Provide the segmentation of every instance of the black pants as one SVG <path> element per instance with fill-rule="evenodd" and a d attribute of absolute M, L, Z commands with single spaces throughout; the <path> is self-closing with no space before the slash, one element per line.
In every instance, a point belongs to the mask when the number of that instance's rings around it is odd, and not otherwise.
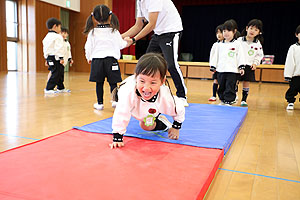
<path fill-rule="evenodd" d="M 57 85 L 57 89 L 61 90 L 65 88 L 63 83 L 64 81 L 64 66 L 60 63 L 61 62 L 57 60 L 56 61 L 54 56 L 48 56 L 47 61 L 48 66 L 49 66 L 48 70 L 51 71 L 51 76 L 47 83 L 46 90 L 53 90 Z"/>
<path fill-rule="evenodd" d="M 103 88 L 104 82 L 96 82 L 96 88 L 97 100 L 98 104 L 103 104 L 103 95 L 104 93 Z M 110 87 L 110 92 L 111 92 L 117 87 L 117 83 L 109 83 Z"/>
<path fill-rule="evenodd" d="M 185 98 L 187 91 L 187 89 L 185 85 L 182 73 L 180 69 L 180 67 L 177 61 L 178 55 L 178 49 L 179 41 L 181 36 L 181 32 L 177 32 L 179 33 L 168 33 L 160 35 L 153 35 L 151 39 L 150 43 L 147 49 L 147 53 L 152 52 L 162 53 L 167 62 L 168 66 L 168 70 L 174 82 L 175 86 L 177 90 L 176 95 L 179 97 L 183 97 Z"/>
<path fill-rule="evenodd" d="M 288 103 L 294 103 L 296 99 L 295 96 L 297 96 L 298 93 L 300 93 L 300 76 L 295 76 L 297 77 L 292 77 L 292 79 L 289 83 L 289 87 L 290 86 L 286 93 L 285 97 Z"/>
<path fill-rule="evenodd" d="M 237 73 L 223 72 L 222 73 L 218 73 L 218 82 L 219 86 L 218 93 L 220 100 L 226 103 L 232 103 L 234 100 L 235 102 L 236 94 L 236 90 L 235 90 L 237 79 L 238 74 Z"/>

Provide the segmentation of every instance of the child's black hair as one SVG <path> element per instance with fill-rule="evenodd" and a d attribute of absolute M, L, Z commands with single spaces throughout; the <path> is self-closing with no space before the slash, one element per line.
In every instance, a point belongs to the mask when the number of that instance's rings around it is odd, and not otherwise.
<path fill-rule="evenodd" d="M 261 20 L 257 19 L 253 19 L 250 21 L 249 22 L 247 26 L 249 28 L 250 26 L 255 27 L 258 29 L 259 29 L 260 33 L 253 39 L 255 40 L 259 40 L 262 45 L 264 41 L 263 35 L 262 37 L 263 31 L 263 24 Z M 244 29 L 243 30 L 241 34 L 241 36 L 246 36 L 247 34 L 246 28 Z"/>
<path fill-rule="evenodd" d="M 141 74 L 153 77 L 158 71 L 160 74 L 161 80 L 163 81 L 166 76 L 167 70 L 167 63 L 166 61 L 161 54 L 155 53 L 146 53 L 148 54 L 144 54 L 139 60 L 136 66 L 135 72 L 135 76 L 137 76 L 140 74 Z"/>
<path fill-rule="evenodd" d="M 112 29 L 112 32 L 116 30 L 119 30 L 119 21 L 117 17 L 107 6 L 102 4 L 103 5 L 97 5 L 94 9 L 90 16 L 87 18 L 85 29 L 83 33 L 86 34 L 88 34 L 90 30 L 92 30 L 94 27 L 93 18 L 92 20 L 93 16 L 97 22 L 101 24 L 102 24 L 106 23 L 109 19 L 110 15 L 111 16 L 110 25 Z"/>
<path fill-rule="evenodd" d="M 69 30 L 67 28 L 63 27 L 61 29 L 62 34 L 63 33 L 68 33 L 69 35 Z"/>
<path fill-rule="evenodd" d="M 295 35 L 296 34 L 297 36 L 300 32 L 300 24 L 296 29 Z"/>
<path fill-rule="evenodd" d="M 226 30 L 234 32 L 234 38 L 236 39 L 239 35 L 240 33 L 237 31 L 238 27 L 236 21 L 232 19 L 225 21 L 223 25 L 223 30 Z"/>
<path fill-rule="evenodd" d="M 221 24 L 217 26 L 215 30 L 216 35 L 220 29 L 221 33 L 223 30 L 223 24 Z"/>
<path fill-rule="evenodd" d="M 54 25 L 58 26 L 61 25 L 61 21 L 55 18 L 49 18 L 46 23 L 47 30 L 48 28 L 49 30 L 53 28 Z"/>

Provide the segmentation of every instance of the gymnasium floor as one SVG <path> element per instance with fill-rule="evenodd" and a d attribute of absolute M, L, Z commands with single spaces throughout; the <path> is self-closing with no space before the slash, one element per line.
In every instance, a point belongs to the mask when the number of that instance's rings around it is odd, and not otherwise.
<path fill-rule="evenodd" d="M 291 200 L 300 199 L 300 104 L 298 98 L 295 106 L 296 110 L 287 112 L 285 109 L 286 105 L 284 94 L 289 85 L 285 84 L 263 83 L 253 83 L 250 87 L 250 94 L 248 98 L 249 110 L 244 123 L 230 149 L 226 155 L 206 196 L 205 200 L 240 200 L 283 199 Z M 88 82 L 89 73 L 65 73 L 65 85 L 72 90 L 72 94 L 64 94 L 44 95 L 43 90 L 46 84 L 47 73 L 32 73 L 10 72 L 0 74 L 0 151 L 2 151 L 38 140 L 71 129 L 73 125 L 80 126 L 112 116 L 113 112 L 109 101 L 110 97 L 108 83 L 105 84 L 105 109 L 101 111 L 94 110 L 93 105 L 96 101 L 95 84 Z M 212 80 L 186 79 L 188 91 L 188 102 L 193 103 L 208 103 L 207 99 L 211 96 Z M 170 84 L 174 91 L 174 85 Z"/>

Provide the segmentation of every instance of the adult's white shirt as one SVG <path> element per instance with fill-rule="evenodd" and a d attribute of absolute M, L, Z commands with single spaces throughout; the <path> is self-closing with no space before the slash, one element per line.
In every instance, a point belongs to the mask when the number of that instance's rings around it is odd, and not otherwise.
<path fill-rule="evenodd" d="M 149 21 L 149 13 L 154 12 L 159 12 L 154 31 L 155 34 L 160 35 L 166 33 L 174 32 L 178 32 L 183 30 L 182 22 L 179 14 L 175 6 L 171 0 L 137 0 L 137 18 L 142 17 L 146 18 L 147 21 Z"/>

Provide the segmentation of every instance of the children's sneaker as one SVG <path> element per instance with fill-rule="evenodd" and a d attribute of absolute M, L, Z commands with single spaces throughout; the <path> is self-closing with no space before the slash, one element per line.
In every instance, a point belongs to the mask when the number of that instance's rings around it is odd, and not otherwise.
<path fill-rule="evenodd" d="M 116 108 L 118 102 L 114 101 L 112 101 L 112 108 Z"/>
<path fill-rule="evenodd" d="M 186 98 L 180 97 L 178 98 L 183 101 L 184 107 L 188 107 L 189 105 Z"/>
<path fill-rule="evenodd" d="M 286 106 L 286 110 L 294 110 L 294 103 L 289 103 L 287 107 Z"/>
<path fill-rule="evenodd" d="M 213 96 L 210 98 L 209 97 L 209 101 L 216 101 L 217 98 Z"/>
<path fill-rule="evenodd" d="M 68 89 L 63 89 L 61 90 L 57 89 L 57 92 L 60 93 L 70 93 L 72 91 Z"/>
<path fill-rule="evenodd" d="M 241 106 L 244 107 L 248 107 L 248 105 L 246 101 L 241 101 Z"/>
<path fill-rule="evenodd" d="M 163 131 L 166 131 L 172 127 L 172 123 L 164 116 L 163 115 L 159 115 L 158 117 L 158 121 L 159 120 L 164 124 L 167 126 L 165 130 Z"/>
<path fill-rule="evenodd" d="M 58 93 L 58 92 L 54 90 L 50 90 L 44 89 L 44 93 L 47 94 L 53 94 Z"/>
<path fill-rule="evenodd" d="M 224 101 L 222 99 L 218 105 L 225 105 Z"/>
<path fill-rule="evenodd" d="M 94 106 L 95 109 L 98 110 L 103 110 L 104 109 L 104 105 L 102 104 L 95 103 Z"/>

